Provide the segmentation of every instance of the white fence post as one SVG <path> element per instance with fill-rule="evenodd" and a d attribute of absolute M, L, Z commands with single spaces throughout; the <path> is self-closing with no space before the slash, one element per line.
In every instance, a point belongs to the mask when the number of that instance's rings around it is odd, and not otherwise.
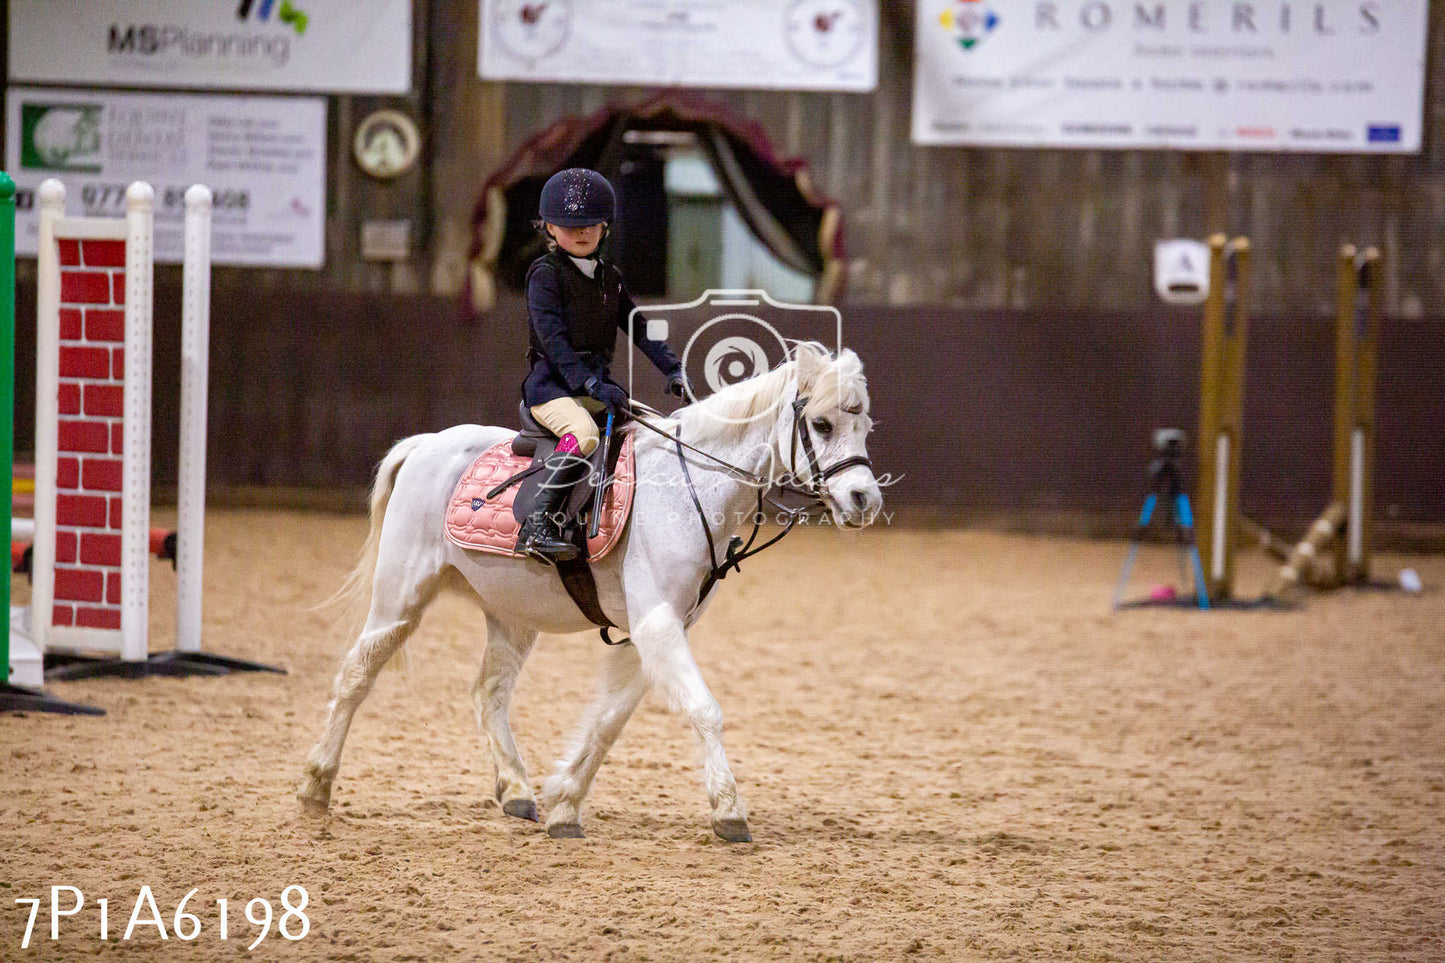
<path fill-rule="evenodd" d="M 177 651 L 201 652 L 205 506 L 210 297 L 210 257 L 212 194 L 206 186 L 197 184 L 186 190 L 185 201 L 180 432 L 177 535 Z"/>
<path fill-rule="evenodd" d="M 60 268 L 55 232 L 56 222 L 64 216 L 66 191 L 63 184 L 55 179 L 46 179 L 39 188 L 39 237 L 37 301 L 37 344 L 35 454 L 35 490 L 37 494 L 34 510 L 36 534 L 32 550 L 32 591 L 31 630 L 34 643 L 43 654 L 50 637 L 54 588 L 56 511 L 54 502 L 58 452 L 58 410 L 55 402 L 58 392 L 58 329 L 54 321 L 58 316 L 60 292 Z"/>
<path fill-rule="evenodd" d="M 124 436 L 122 497 L 124 520 L 121 551 L 121 656 L 125 661 L 144 662 L 148 655 L 149 557 L 152 393 L 151 388 L 153 303 L 153 239 L 154 189 L 144 182 L 134 182 L 126 190 L 126 259 Z"/>

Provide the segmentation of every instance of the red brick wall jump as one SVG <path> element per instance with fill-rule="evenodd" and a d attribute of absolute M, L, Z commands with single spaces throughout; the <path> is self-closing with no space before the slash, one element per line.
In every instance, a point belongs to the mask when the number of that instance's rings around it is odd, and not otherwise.
<path fill-rule="evenodd" d="M 56 562 L 53 625 L 119 629 L 121 624 L 120 594 L 122 457 L 121 449 L 124 384 L 123 349 L 126 322 L 123 309 L 125 242 L 112 240 L 60 240 L 61 267 Z"/>

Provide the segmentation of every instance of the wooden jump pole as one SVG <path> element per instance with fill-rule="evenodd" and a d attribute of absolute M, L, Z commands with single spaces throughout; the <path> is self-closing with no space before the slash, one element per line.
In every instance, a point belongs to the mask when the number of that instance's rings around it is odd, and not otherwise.
<path fill-rule="evenodd" d="M 181 369 L 181 441 L 179 451 L 177 511 L 177 651 L 194 655 L 202 652 L 203 545 L 204 541 L 211 266 L 211 240 L 212 192 L 205 185 L 195 184 L 185 192 Z"/>
<path fill-rule="evenodd" d="M 1233 549 L 1239 533 L 1240 464 L 1243 446 L 1243 404 L 1244 368 L 1248 329 L 1250 241 L 1242 237 L 1230 241 L 1221 233 L 1210 236 L 1210 288 L 1203 315 L 1200 408 L 1198 438 L 1199 466 L 1196 505 L 1200 551 L 1208 597 L 1213 601 L 1226 600 L 1233 595 L 1234 567 Z"/>
<path fill-rule="evenodd" d="M 1343 584 L 1357 584 L 1369 581 L 1374 457 L 1376 374 L 1379 322 L 1381 312 L 1383 260 L 1380 251 L 1373 246 L 1358 254 L 1352 245 L 1343 245 L 1338 256 L 1338 286 L 1340 297 L 1336 320 L 1336 360 L 1334 446 L 1332 500 L 1346 506 L 1345 537 L 1336 540 L 1336 579 Z"/>

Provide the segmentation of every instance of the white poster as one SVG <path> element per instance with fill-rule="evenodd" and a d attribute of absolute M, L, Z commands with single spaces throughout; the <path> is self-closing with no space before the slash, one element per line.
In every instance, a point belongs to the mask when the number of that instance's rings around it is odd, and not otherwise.
<path fill-rule="evenodd" d="M 1421 146 L 1427 12 L 1424 0 L 1029 0 L 917 0 L 913 136 L 917 143 L 1098 148 L 1168 148 L 1190 150 L 1411 153 Z"/>
<path fill-rule="evenodd" d="M 216 88 L 374 93 L 405 93 L 411 85 L 411 0 L 108 0 L 104 4 L 77 0 L 9 0 L 9 74 L 11 81 L 155 88 Z"/>
<path fill-rule="evenodd" d="M 17 184 L 16 253 L 33 257 L 38 249 L 38 216 L 34 193 L 42 181 L 54 176 L 66 186 L 68 215 L 123 218 L 125 189 L 131 181 L 146 180 L 155 190 L 155 257 L 158 262 L 181 263 L 185 191 L 192 183 L 206 184 L 214 194 L 212 261 L 224 265 L 320 268 L 324 260 L 326 105 L 323 98 L 145 94 L 11 87 L 6 94 L 6 168 Z"/>
<path fill-rule="evenodd" d="M 533 0 L 480 0 L 479 74 L 484 78 L 584 83 L 864 91 L 876 88 L 878 0 Z"/>

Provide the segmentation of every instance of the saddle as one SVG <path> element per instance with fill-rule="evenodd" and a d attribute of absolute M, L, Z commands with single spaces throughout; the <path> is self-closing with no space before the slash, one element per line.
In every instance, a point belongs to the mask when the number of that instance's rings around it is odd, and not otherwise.
<path fill-rule="evenodd" d="M 537 501 L 543 476 L 541 468 L 559 440 L 534 420 L 524 404 L 520 410 L 522 430 L 509 442 L 503 442 L 483 452 L 461 476 L 448 503 L 445 519 L 446 538 L 462 548 L 521 558 L 515 551 L 520 526 Z M 583 552 L 577 561 L 583 564 L 605 557 L 618 541 L 629 516 L 635 484 L 633 449 L 634 428 L 615 428 L 607 465 L 601 465 L 602 444 L 591 454 L 589 475 L 575 486 L 564 509 L 575 521 L 566 531 Z M 587 539 L 584 534 L 590 524 L 596 482 L 602 479 L 606 488 L 597 536 Z"/>
<path fill-rule="evenodd" d="M 537 423 L 524 403 L 519 412 L 523 428 L 511 441 L 499 443 L 481 454 L 461 476 L 448 503 L 444 526 L 447 539 L 463 548 L 523 559 L 515 550 L 521 524 L 537 501 L 545 460 L 552 454 L 559 439 Z M 564 531 L 581 550 L 576 558 L 556 563 L 563 586 L 585 617 L 601 628 L 604 642 L 621 645 L 627 640 L 610 640 L 606 630 L 614 625 L 600 607 L 590 561 L 604 557 L 618 541 L 627 524 L 635 487 L 634 430 L 615 426 L 606 466 L 602 464 L 604 446 L 599 445 L 590 457 L 589 475 L 575 486 L 564 508 L 572 520 Z M 599 482 L 605 489 L 597 535 L 588 540 L 594 489 Z"/>

